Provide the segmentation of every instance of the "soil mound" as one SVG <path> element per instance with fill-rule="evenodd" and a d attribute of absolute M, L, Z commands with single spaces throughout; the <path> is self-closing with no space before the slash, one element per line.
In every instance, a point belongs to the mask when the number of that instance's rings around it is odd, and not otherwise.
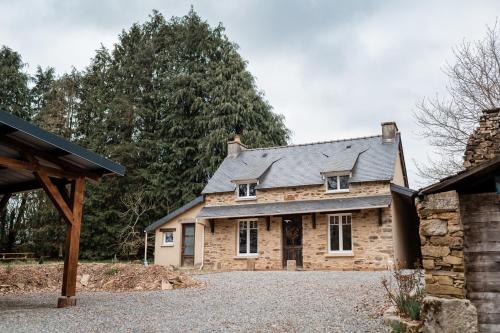
<path fill-rule="evenodd" d="M 78 265 L 77 291 L 111 291 L 115 292 L 136 291 L 163 290 L 203 286 L 204 284 L 184 272 L 161 266 L 150 266 L 146 267 L 140 264 L 115 263 L 111 264 L 95 263 L 82 263 Z M 32 292 L 52 292 L 61 290 L 63 271 L 63 263 L 45 264 L 7 265 L 0 267 L 0 294 Z"/>

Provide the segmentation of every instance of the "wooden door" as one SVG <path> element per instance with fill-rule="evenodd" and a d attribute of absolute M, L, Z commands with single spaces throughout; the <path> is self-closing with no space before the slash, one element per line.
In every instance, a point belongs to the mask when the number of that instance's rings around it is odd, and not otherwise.
<path fill-rule="evenodd" d="M 500 204 L 500 194 L 493 193 L 460 195 L 461 219 L 464 225 L 464 248 L 465 274 L 467 290 L 467 298 L 476 306 L 478 315 L 479 333 L 500 332 Z"/>
<path fill-rule="evenodd" d="M 194 266 L 195 241 L 195 226 L 194 222 L 189 224 L 182 224 L 182 243 L 181 264 L 183 266 Z"/>
<path fill-rule="evenodd" d="M 283 227 L 283 267 L 286 267 L 287 260 L 295 260 L 297 267 L 302 267 L 302 215 L 292 215 L 290 216 L 285 216 L 282 221 Z"/>

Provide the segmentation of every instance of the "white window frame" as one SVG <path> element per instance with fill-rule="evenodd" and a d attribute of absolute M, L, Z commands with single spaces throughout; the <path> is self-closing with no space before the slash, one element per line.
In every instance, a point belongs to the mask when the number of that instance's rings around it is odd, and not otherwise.
<path fill-rule="evenodd" d="M 253 184 L 258 185 L 258 181 L 254 181 L 250 180 L 248 181 L 240 182 L 236 183 L 236 193 L 237 199 L 242 200 L 251 200 L 256 199 L 256 195 L 252 196 L 249 195 L 245 196 L 240 196 L 239 190 L 239 186 L 242 185 L 246 185 L 248 195 L 250 192 L 250 185 Z"/>
<path fill-rule="evenodd" d="M 163 240 L 162 245 L 165 246 L 174 246 L 175 235 L 175 231 L 171 230 L 166 230 L 168 231 L 163 231 L 163 235 L 162 240 Z M 166 235 L 167 233 L 171 233 L 172 235 L 172 242 L 166 242 Z"/>
<path fill-rule="evenodd" d="M 259 235 L 258 220 L 256 219 L 239 219 L 238 222 L 237 235 L 236 239 L 237 243 L 237 254 L 235 254 L 239 257 L 254 257 L 258 255 L 258 243 Z M 245 222 L 247 223 L 247 245 L 246 244 L 247 249 L 246 253 L 240 253 L 240 222 Z M 252 229 L 256 229 L 257 231 L 257 248 L 255 253 L 250 253 L 250 230 Z M 256 228 L 250 228 L 248 225 L 251 222 L 255 222 L 256 226 Z"/>
<path fill-rule="evenodd" d="M 328 241 L 328 253 L 331 254 L 353 254 L 353 223 L 352 214 L 350 213 L 341 213 L 337 214 L 329 214 L 328 217 Z M 350 216 L 351 226 L 351 250 L 343 250 L 343 236 L 342 227 L 343 229 L 342 220 L 342 216 Z M 339 250 L 331 250 L 331 217 L 333 217 L 336 216 L 339 218 Z"/>
<path fill-rule="evenodd" d="M 326 174 L 324 175 L 325 183 L 325 189 L 327 193 L 345 193 L 350 191 L 350 183 L 348 183 L 348 188 L 346 189 L 340 189 L 340 177 L 343 176 L 348 176 L 350 180 L 352 174 L 348 173 L 329 173 L 331 174 Z M 331 177 L 337 177 L 337 189 L 335 190 L 330 190 L 328 187 L 328 178 L 330 178 Z"/>

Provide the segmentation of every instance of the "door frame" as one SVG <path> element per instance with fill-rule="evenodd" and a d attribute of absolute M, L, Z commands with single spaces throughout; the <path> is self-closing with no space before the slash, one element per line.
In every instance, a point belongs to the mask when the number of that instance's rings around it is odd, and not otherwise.
<path fill-rule="evenodd" d="M 282 260 L 283 268 L 286 268 L 287 262 L 286 254 L 287 254 L 285 250 L 286 246 L 285 221 L 284 223 L 285 218 L 286 219 L 291 219 L 289 220 L 297 219 L 300 224 L 300 233 L 301 233 L 300 237 L 301 241 L 300 250 L 300 262 L 299 264 L 299 260 L 296 260 L 297 267 L 302 267 L 303 265 L 303 216 L 300 214 L 291 214 L 289 215 L 283 215 L 282 218 L 282 224 L 281 228 L 282 236 Z"/>
<path fill-rule="evenodd" d="M 194 258 L 193 259 L 193 265 L 191 266 L 194 266 L 195 259 L 196 245 L 196 223 L 185 223 L 181 224 L 182 229 L 181 236 L 181 267 L 185 266 L 185 256 Z M 194 227 L 193 228 L 193 255 L 185 255 L 184 253 L 184 249 L 185 233 L 186 227 L 190 226 Z"/>

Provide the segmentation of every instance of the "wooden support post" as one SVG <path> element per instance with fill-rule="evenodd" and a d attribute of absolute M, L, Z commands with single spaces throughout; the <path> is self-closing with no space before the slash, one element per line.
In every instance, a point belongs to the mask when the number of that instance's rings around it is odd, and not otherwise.
<path fill-rule="evenodd" d="M 316 229 L 316 213 L 312 213 L 311 215 L 312 221 L 312 228 L 315 229 Z"/>
<path fill-rule="evenodd" d="M 62 290 L 62 295 L 58 300 L 58 307 L 72 306 L 76 305 L 76 299 L 74 298 L 76 291 L 76 282 L 80 233 L 83 208 L 84 177 L 78 177 L 72 181 L 70 194 L 68 195 L 64 187 L 57 187 L 45 172 L 34 172 L 35 175 L 53 203 L 67 222 L 67 228 L 65 246 L 65 255 Z"/>
<path fill-rule="evenodd" d="M 70 198 L 73 218 L 71 223 L 67 225 L 67 232 L 65 248 L 65 260 L 63 276 L 62 295 L 58 301 L 58 307 L 76 305 L 76 301 L 74 297 L 76 293 L 76 282 L 78 259 L 81 224 L 83 209 L 83 201 L 84 179 L 83 177 L 73 180 L 72 185 Z"/>

